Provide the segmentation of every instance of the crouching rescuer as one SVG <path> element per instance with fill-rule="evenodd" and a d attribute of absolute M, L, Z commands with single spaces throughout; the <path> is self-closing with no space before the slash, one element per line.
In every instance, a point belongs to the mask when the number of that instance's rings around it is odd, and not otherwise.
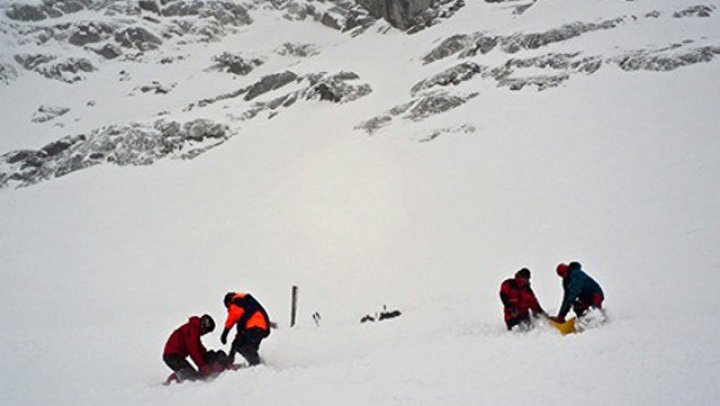
<path fill-rule="evenodd" d="M 175 372 L 168 378 L 167 383 L 174 381 L 193 380 L 204 378 L 223 370 L 231 363 L 224 351 L 208 351 L 201 342 L 201 336 L 212 332 L 215 327 L 215 323 L 211 316 L 206 314 L 201 317 L 195 316 L 190 317 L 188 322 L 174 330 L 165 345 L 163 355 L 163 361 Z M 188 355 L 197 366 L 196 370 L 187 360 Z"/>
<path fill-rule="evenodd" d="M 535 316 L 541 315 L 546 316 L 530 286 L 530 278 L 531 274 L 529 269 L 523 268 L 515 273 L 514 278 L 507 279 L 501 284 L 500 295 L 501 300 L 504 306 L 504 317 L 508 330 L 512 330 L 516 325 L 521 330 L 529 330 L 532 326 L 530 311 Z"/>
<path fill-rule="evenodd" d="M 574 312 L 579 319 L 583 317 L 589 309 L 602 309 L 602 305 L 604 300 L 604 294 L 602 289 L 596 281 L 583 271 L 580 263 L 576 261 L 569 264 L 562 263 L 557 266 L 556 271 L 558 275 L 562 278 L 562 283 L 564 294 L 560 309 L 558 315 L 552 319 L 560 323 L 564 322 L 566 316 L 572 308 Z"/>
<path fill-rule="evenodd" d="M 258 352 L 261 341 L 269 335 L 270 331 L 270 323 L 269 318 L 265 310 L 262 306 L 252 295 L 245 293 L 230 292 L 225 295 L 224 302 L 228 312 L 224 330 L 221 336 L 221 343 L 226 344 L 228 335 L 233 326 L 236 326 L 237 333 L 232 343 L 230 353 L 230 359 L 234 361 L 234 354 L 237 353 L 241 354 L 251 366 L 258 365 L 261 361 Z"/>

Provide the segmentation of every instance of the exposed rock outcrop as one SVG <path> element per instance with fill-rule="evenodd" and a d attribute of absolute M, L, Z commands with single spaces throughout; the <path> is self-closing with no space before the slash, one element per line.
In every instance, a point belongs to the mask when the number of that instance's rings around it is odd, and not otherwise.
<path fill-rule="evenodd" d="M 113 32 L 115 28 L 108 24 L 97 22 L 79 22 L 70 29 L 71 33 L 68 39 L 68 43 L 78 46 L 82 46 L 93 43 L 97 43 L 109 37 Z"/>
<path fill-rule="evenodd" d="M 465 0 L 357 0 L 357 2 L 367 9 L 374 17 L 384 19 L 389 22 L 392 26 L 402 30 L 408 30 L 410 33 L 418 31 L 425 27 L 433 25 L 441 19 L 449 18 L 454 13 L 465 5 Z"/>
<path fill-rule="evenodd" d="M 113 59 L 118 57 L 118 56 L 122 55 L 122 51 L 119 47 L 109 43 L 107 43 L 100 47 L 87 47 L 92 51 L 106 59 Z"/>
<path fill-rule="evenodd" d="M 488 68 L 472 62 L 465 62 L 450 68 L 436 75 L 429 79 L 424 80 L 413 86 L 411 93 L 414 97 L 418 93 L 432 88 L 438 86 L 458 85 L 462 82 L 469 80 L 474 76 L 488 70 Z"/>
<path fill-rule="evenodd" d="M 289 56 L 303 58 L 311 57 L 320 53 L 319 48 L 312 44 L 294 43 L 290 43 L 288 42 L 283 44 L 275 50 L 276 53 L 283 56 Z"/>
<path fill-rule="evenodd" d="M 15 60 L 27 70 L 34 71 L 41 74 L 47 78 L 62 81 L 68 83 L 72 83 L 84 79 L 83 73 L 89 73 L 97 70 L 87 58 L 67 58 L 63 60 L 58 60 L 58 57 L 52 55 L 34 54 L 22 54 L 20 55 L 15 55 Z"/>
<path fill-rule="evenodd" d="M 0 63 L 0 83 L 9 84 L 16 79 L 17 75 L 17 71 L 11 64 L 5 63 Z"/>
<path fill-rule="evenodd" d="M 590 32 L 615 28 L 624 21 L 623 17 L 596 23 L 587 23 L 577 22 L 540 33 L 520 34 L 505 36 L 489 36 L 481 32 L 470 34 L 460 34 L 449 37 L 423 57 L 423 63 L 428 64 L 458 53 L 461 58 L 471 57 L 479 54 L 486 54 L 498 46 L 506 53 L 516 53 L 522 50 L 537 49 L 550 44 L 564 41 Z"/>
<path fill-rule="evenodd" d="M 129 27 L 115 33 L 115 41 L 125 48 L 135 48 L 141 51 L 146 51 L 156 49 L 162 44 L 162 40 L 156 35 L 142 27 L 137 27 Z"/>
<path fill-rule="evenodd" d="M 680 11 L 674 13 L 673 17 L 677 18 L 690 17 L 710 17 L 714 11 L 716 7 L 711 5 L 712 6 L 702 5 L 698 5 L 696 6 L 692 6 Z"/>
<path fill-rule="evenodd" d="M 454 95 L 444 91 L 431 91 L 425 93 L 409 102 L 395 107 L 380 115 L 358 124 L 355 128 L 362 130 L 371 135 L 383 127 L 391 123 L 393 119 L 398 117 L 416 122 L 424 120 L 432 116 L 440 114 L 460 106 L 478 95 L 478 93 L 472 93 L 465 95 Z"/>
<path fill-rule="evenodd" d="M 298 77 L 295 73 L 288 71 L 265 76 L 249 88 L 243 100 L 249 101 L 258 97 L 263 94 L 279 88 L 297 79 Z"/>
<path fill-rule="evenodd" d="M 243 100 L 250 101 L 272 90 L 278 89 L 293 82 L 302 89 L 289 92 L 268 101 L 256 102 L 240 116 L 233 116 L 232 119 L 248 120 L 265 111 L 272 111 L 273 115 L 278 113 L 280 107 L 289 107 L 299 100 L 324 100 L 340 103 L 352 102 L 371 93 L 372 89 L 368 83 L 357 83 L 360 77 L 352 72 L 340 72 L 331 76 L 324 72 L 299 76 L 292 72 L 287 71 L 280 73 L 265 76 L 252 85 L 207 99 L 201 100 L 186 107 L 184 111 L 189 111 L 195 108 L 202 108 L 215 103 L 236 98 L 244 95 Z"/>
<path fill-rule="evenodd" d="M 165 85 L 157 81 L 152 81 L 151 83 L 146 85 L 140 86 L 133 90 L 139 91 L 143 93 L 149 93 L 156 94 L 160 95 L 169 93 L 178 83 L 173 83 L 169 85 Z"/>
<path fill-rule="evenodd" d="M 254 118 L 263 112 L 269 112 L 268 119 L 281 112 L 280 107 L 288 108 L 299 100 L 309 100 L 328 101 L 338 103 L 345 103 L 352 102 L 369 94 L 373 91 L 368 83 L 357 83 L 359 76 L 352 72 L 342 72 L 332 75 L 324 73 L 310 74 L 298 79 L 303 88 L 283 95 L 267 102 L 257 102 L 239 118 L 245 120 Z"/>
<path fill-rule="evenodd" d="M 186 123 L 158 121 L 153 125 L 135 124 L 120 126 L 112 126 L 94 130 L 90 133 L 64 137 L 37 150 L 27 150 L 13 151 L 0 156 L 0 188 L 13 185 L 19 187 L 31 185 L 39 182 L 66 175 L 75 171 L 105 163 L 111 163 L 122 166 L 129 165 L 147 165 L 166 157 L 190 159 L 227 140 L 231 135 L 227 126 L 205 119 L 198 119 Z"/>
<path fill-rule="evenodd" d="M 672 51 L 665 50 L 661 51 L 651 51 L 643 50 L 634 52 L 630 54 L 613 59 L 623 70 L 628 71 L 646 70 L 651 71 L 669 71 L 693 64 L 710 62 L 715 58 L 720 56 L 720 46 L 707 46 L 688 50 Z"/>
<path fill-rule="evenodd" d="M 357 0 L 358 3 L 368 9 L 373 16 L 387 20 L 392 25 L 403 30 L 410 28 L 413 24 L 413 20 L 419 13 L 428 9 L 434 2 L 434 0 Z"/>
<path fill-rule="evenodd" d="M 258 58 L 247 57 L 242 55 L 229 53 L 228 51 L 223 53 L 212 58 L 215 63 L 213 68 L 221 71 L 239 75 L 247 75 L 255 68 L 263 64 L 265 62 Z"/>
<path fill-rule="evenodd" d="M 49 121 L 54 119 L 65 114 L 70 111 L 70 108 L 59 106 L 40 106 L 37 111 L 33 115 L 31 121 L 37 123 L 41 123 Z"/>

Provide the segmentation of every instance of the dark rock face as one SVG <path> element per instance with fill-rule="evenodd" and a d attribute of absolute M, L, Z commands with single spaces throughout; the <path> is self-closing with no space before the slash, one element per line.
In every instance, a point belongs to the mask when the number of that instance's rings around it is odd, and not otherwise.
<path fill-rule="evenodd" d="M 0 83 L 6 84 L 10 84 L 17 76 L 17 71 L 13 66 L 8 64 L 0 63 Z"/>
<path fill-rule="evenodd" d="M 261 4 L 263 8 L 281 11 L 283 18 L 293 21 L 302 21 L 307 19 L 311 19 L 333 29 L 344 32 L 351 31 L 363 31 L 375 22 L 376 20 L 365 8 L 357 4 L 355 0 L 323 0 L 318 2 L 332 4 L 329 8 L 316 6 L 313 1 L 297 0 L 256 0 L 255 2 Z"/>
<path fill-rule="evenodd" d="M 69 108 L 57 106 L 40 106 L 33 116 L 31 121 L 36 123 L 40 123 L 52 120 L 69 112 L 70 110 Z"/>
<path fill-rule="evenodd" d="M 481 67 L 471 62 L 457 65 L 415 85 L 410 93 L 414 96 L 440 86 L 458 85 L 478 75 L 484 79 L 493 78 L 499 87 L 505 87 L 511 90 L 520 90 L 531 86 L 540 91 L 558 86 L 577 74 L 593 74 L 605 65 L 617 65 L 624 71 L 648 70 L 653 71 L 667 71 L 694 64 L 709 62 L 719 55 L 720 47 L 708 46 L 689 49 L 692 39 L 661 48 L 632 51 L 613 56 L 584 56 L 580 51 L 567 53 L 552 53 L 524 58 L 520 57 L 507 59 L 502 65 L 491 67 Z M 428 64 L 456 54 L 459 58 L 467 58 L 486 53 L 496 49 L 507 54 L 516 54 L 522 51 L 539 49 L 550 44 L 562 42 L 590 32 L 612 29 L 637 20 L 635 16 L 624 17 L 594 23 L 576 22 L 540 33 L 518 34 L 502 36 L 493 36 L 480 32 L 472 34 L 458 34 L 447 38 L 423 57 L 423 63 Z M 686 9 L 674 17 L 703 16 L 714 11 L 712 7 L 698 6 Z M 387 122 L 387 116 L 380 116 L 363 127 L 370 132 Z M 659 18 L 660 12 L 646 13 L 645 18 Z"/>
<path fill-rule="evenodd" d="M 457 108 L 478 95 L 478 93 L 472 93 L 465 95 L 454 95 L 444 91 L 431 91 L 425 93 L 409 102 L 401 105 L 396 106 L 384 113 L 361 123 L 355 127 L 366 132 L 371 135 L 384 126 L 389 125 L 396 117 L 417 122 L 448 111 Z"/>
<path fill-rule="evenodd" d="M 102 40 L 107 37 L 113 32 L 113 28 L 107 24 L 91 22 L 82 22 L 77 24 L 68 39 L 68 43 L 78 46 L 83 46 L 87 44 L 100 42 Z"/>
<path fill-rule="evenodd" d="M 429 79 L 424 80 L 412 87 L 411 93 L 414 97 L 418 93 L 432 88 L 438 86 L 458 85 L 462 82 L 469 80 L 474 76 L 487 70 L 487 67 L 481 66 L 471 62 L 466 62 L 452 67 Z"/>
<path fill-rule="evenodd" d="M 577 22 L 540 33 L 518 34 L 506 36 L 488 36 L 484 33 L 460 34 L 449 37 L 423 57 L 424 63 L 428 64 L 458 53 L 461 58 L 476 56 L 478 53 L 485 54 L 498 46 L 506 53 L 516 53 L 522 50 L 537 49 L 550 44 L 561 42 L 577 37 L 590 32 L 615 28 L 624 21 L 623 17 L 596 23 L 587 23 Z"/>
<path fill-rule="evenodd" d="M 26 5 L 13 4 L 6 14 L 10 19 L 22 21 L 39 21 L 43 20 L 47 18 L 46 12 L 39 7 L 34 6 Z"/>
<path fill-rule="evenodd" d="M 522 34 L 505 38 L 501 41 L 504 52 L 514 53 L 522 49 L 536 49 L 549 44 L 560 42 L 582 35 L 589 32 L 614 28 L 623 21 L 622 17 L 617 19 L 609 20 L 599 23 L 585 23 L 577 22 L 572 24 L 568 24 L 556 29 L 550 30 L 542 33 Z"/>
<path fill-rule="evenodd" d="M 33 55 L 27 54 L 22 55 L 15 55 L 15 60 L 26 69 L 37 72 L 50 79 L 59 80 L 68 83 L 72 83 L 83 79 L 82 72 L 88 73 L 97 70 L 88 59 L 82 58 L 68 58 L 61 61 L 57 61 L 57 57 L 49 55 L 37 54 Z"/>
<path fill-rule="evenodd" d="M 226 72 L 238 75 L 247 75 L 255 68 L 263 64 L 263 60 L 256 58 L 249 58 L 225 52 L 212 58 L 216 64 L 213 68 Z"/>
<path fill-rule="evenodd" d="M 366 83 L 355 83 L 361 78 L 353 72 L 341 72 L 331 75 L 324 73 L 311 74 L 298 78 L 298 82 L 307 85 L 301 89 L 285 94 L 269 101 L 256 103 L 242 115 L 241 120 L 248 120 L 254 118 L 263 112 L 269 112 L 269 118 L 279 113 L 281 109 L 289 107 L 299 100 L 314 100 L 329 101 L 337 103 L 346 103 L 354 101 L 371 93 L 373 89 Z"/>
<path fill-rule="evenodd" d="M 410 28 L 413 24 L 413 20 L 419 13 L 428 9 L 436 0 L 357 0 L 358 3 L 368 9 L 372 15 L 378 18 L 383 18 L 397 28 L 404 30 Z"/>
<path fill-rule="evenodd" d="M 301 88 L 266 101 L 254 102 L 251 107 L 238 116 L 232 118 L 238 120 L 250 120 L 267 111 L 269 118 L 273 117 L 300 100 L 311 100 L 328 101 L 338 103 L 349 103 L 370 94 L 373 90 L 368 83 L 358 83 L 360 78 L 355 72 L 341 72 L 331 75 L 324 72 L 299 76 L 289 71 L 264 77 L 254 84 L 229 93 L 222 94 L 212 98 L 201 100 L 188 106 L 183 110 L 188 111 L 196 108 L 202 108 L 215 103 L 239 97 L 245 95 L 244 100 L 252 100 L 271 90 L 276 89 L 294 81 Z M 250 91 L 254 93 L 250 97 Z"/>
<path fill-rule="evenodd" d="M 129 48 L 135 48 L 141 51 L 146 51 L 155 49 L 162 44 L 162 40 L 144 28 L 140 27 L 129 27 L 115 34 L 115 41 L 119 43 L 121 46 Z"/>
<path fill-rule="evenodd" d="M 710 17 L 714 10 L 715 10 L 715 6 L 697 5 L 698 6 L 689 7 L 683 10 L 674 13 L 673 17 L 677 18 L 690 17 Z"/>
<path fill-rule="evenodd" d="M 154 13 L 159 15 L 161 13 L 160 10 L 159 6 L 157 2 L 153 0 L 139 0 L 138 5 L 141 9 L 149 12 Z"/>
<path fill-rule="evenodd" d="M 17 4 L 12 4 L 6 14 L 11 19 L 18 21 L 40 21 L 49 18 L 56 18 L 66 14 L 71 14 L 90 7 L 92 0 L 44 0 L 41 4 L 37 5 Z"/>
<path fill-rule="evenodd" d="M 457 34 L 443 40 L 439 45 L 423 57 L 423 63 L 428 64 L 443 59 L 473 46 L 476 41 L 476 36 L 481 34 L 472 35 L 464 34 Z"/>
<path fill-rule="evenodd" d="M 623 57 L 616 58 L 614 62 L 618 63 L 621 69 L 628 71 L 648 70 L 649 71 L 669 71 L 693 64 L 709 62 L 715 58 L 720 56 L 720 46 L 715 47 L 709 46 L 678 52 L 661 52 L 639 51 Z"/>
<path fill-rule="evenodd" d="M 426 27 L 433 25 L 443 19 L 450 18 L 456 11 L 465 6 L 465 0 L 357 0 L 357 3 L 366 8 L 373 17 L 385 19 L 393 26 L 399 29 L 408 31 L 408 33 L 414 33 Z"/>
<path fill-rule="evenodd" d="M 288 71 L 284 72 L 265 76 L 258 82 L 251 86 L 244 98 L 247 102 L 263 94 L 281 87 L 297 79 L 298 77 L 295 73 Z"/>
<path fill-rule="evenodd" d="M 113 59 L 121 55 L 122 55 L 122 50 L 118 47 L 112 44 L 108 43 L 99 48 L 89 48 L 94 52 L 100 55 L 106 59 Z"/>
<path fill-rule="evenodd" d="M 235 2 L 212 0 L 205 1 L 195 0 L 190 1 L 174 0 L 167 1 L 145 0 L 139 2 L 123 0 L 44 0 L 38 5 L 24 5 L 16 4 L 8 8 L 7 16 L 22 23 L 8 26 L 20 38 L 22 43 L 33 42 L 39 46 L 51 41 L 66 42 L 81 47 L 113 40 L 124 48 L 133 48 L 143 52 L 155 49 L 166 39 L 183 36 L 185 41 L 208 41 L 215 40 L 233 31 L 236 27 L 253 23 L 245 8 Z M 87 20 L 72 23 L 64 22 L 52 25 L 45 22 L 38 24 L 38 21 L 60 17 L 81 10 L 86 10 L 98 17 L 87 17 Z"/>
<path fill-rule="evenodd" d="M 153 125 L 133 124 L 122 126 L 112 126 L 94 130 L 88 134 L 68 136 L 47 145 L 38 150 L 29 150 L 13 151 L 0 156 L 0 188 L 12 185 L 19 187 L 31 185 L 39 182 L 66 175 L 72 172 L 104 163 L 113 163 L 120 166 L 131 165 L 148 165 L 162 158 L 191 159 L 222 143 L 231 136 L 227 126 L 205 119 L 198 119 L 186 123 L 158 121 Z"/>
<path fill-rule="evenodd" d="M 290 43 L 284 43 L 274 51 L 278 54 L 284 56 L 290 56 L 294 57 L 305 58 L 310 57 L 316 55 L 320 52 L 316 46 L 312 44 Z"/>
<path fill-rule="evenodd" d="M 439 114 L 455 108 L 463 104 L 468 100 L 477 96 L 476 93 L 464 97 L 450 94 L 445 92 L 436 92 L 425 96 L 412 105 L 405 117 L 413 121 L 420 121 L 431 116 Z"/>
<path fill-rule="evenodd" d="M 174 83 L 170 85 L 165 85 L 161 83 L 153 80 L 150 84 L 144 85 L 136 88 L 133 90 L 138 90 L 143 93 L 151 93 L 160 95 L 169 93 L 178 83 Z"/>
<path fill-rule="evenodd" d="M 511 90 L 515 91 L 522 90 L 525 86 L 530 85 L 536 86 L 539 91 L 545 90 L 545 89 L 558 86 L 563 82 L 569 79 L 570 75 L 566 73 L 560 73 L 562 74 L 548 75 L 541 75 L 529 77 L 515 78 L 503 78 L 499 79 L 498 84 L 499 87 L 507 87 Z"/>
<path fill-rule="evenodd" d="M 198 16 L 204 18 L 213 18 L 219 23 L 223 25 L 230 25 L 239 26 L 251 24 L 252 20 L 248 14 L 246 9 L 240 5 L 233 2 L 223 1 L 211 1 L 205 2 L 197 0 L 191 1 L 161 1 L 163 6 L 160 12 L 163 16 L 168 17 Z"/>

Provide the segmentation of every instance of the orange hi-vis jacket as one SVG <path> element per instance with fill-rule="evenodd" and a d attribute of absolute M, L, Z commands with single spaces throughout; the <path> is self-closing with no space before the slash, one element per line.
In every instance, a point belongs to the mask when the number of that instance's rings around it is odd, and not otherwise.
<path fill-rule="evenodd" d="M 269 318 L 265 310 L 256 299 L 249 294 L 243 293 L 236 293 L 231 300 L 228 309 L 228 315 L 225 324 L 225 329 L 230 329 L 237 324 L 240 330 L 245 330 L 253 328 L 257 328 L 265 331 L 269 331 Z"/>

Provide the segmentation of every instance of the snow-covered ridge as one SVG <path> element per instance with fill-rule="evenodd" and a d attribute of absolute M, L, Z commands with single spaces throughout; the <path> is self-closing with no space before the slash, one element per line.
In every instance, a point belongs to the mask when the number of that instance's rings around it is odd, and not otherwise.
<path fill-rule="evenodd" d="M 137 139 L 141 128 L 153 129 L 159 117 L 189 124 L 200 118 L 238 130 L 241 122 L 271 118 L 295 106 L 297 101 L 351 103 L 371 94 L 378 85 L 350 67 L 364 61 L 329 61 L 324 54 L 339 46 L 353 48 L 353 43 L 371 35 L 381 42 L 391 29 L 353 1 L 180 1 L 46 1 L 39 3 L 5 3 L 0 21 L 0 34 L 8 52 L 0 54 L 0 86 L 10 87 L 24 76 L 32 75 L 74 86 L 99 75 L 123 85 L 125 96 L 152 106 L 164 96 L 176 101 L 173 107 L 158 106 L 153 113 L 62 135 L 62 139 L 89 141 L 84 148 L 66 148 L 79 154 L 46 156 L 42 151 L 55 140 L 40 148 L 5 151 L 0 157 L 0 186 L 25 186 L 67 173 L 105 162 L 128 164 L 152 162 L 168 154 L 153 154 L 153 160 L 119 160 L 108 157 L 106 151 L 93 151 L 94 140 L 108 134 L 101 128 L 111 126 L 116 139 L 124 131 L 129 139 Z M 496 24 L 477 32 L 451 26 L 454 18 L 467 10 L 463 2 L 441 1 L 426 9 L 409 31 L 417 49 L 412 69 L 422 73 L 390 104 L 376 103 L 375 113 L 353 123 L 352 128 L 373 135 L 404 123 L 420 123 L 466 105 L 477 97 L 493 97 L 482 89 L 512 90 L 559 88 L 578 75 L 587 77 L 607 69 L 667 72 L 700 63 L 716 63 L 720 55 L 720 40 L 705 28 L 718 22 L 717 5 L 657 5 L 599 18 L 580 19 L 574 15 L 544 29 L 516 30 L 513 24 Z M 266 28 L 258 26 L 278 18 L 298 26 L 309 24 L 324 31 L 325 46 L 298 37 L 269 48 L 232 45 L 231 37 Z M 27 121 L 61 130 L 78 111 L 98 108 L 97 100 L 85 100 L 74 107 L 53 102 L 38 102 Z M 478 12 L 505 16 L 511 22 L 533 21 L 533 14 L 542 11 L 543 3 L 492 2 L 473 8 Z M 202 82 L 222 75 L 231 81 L 219 90 L 205 90 L 179 95 L 184 77 L 161 73 L 174 66 L 177 73 L 190 69 Z M 685 36 L 658 35 L 651 45 L 636 39 L 669 27 L 690 29 Z M 474 126 L 462 122 L 429 133 L 473 132 Z M 132 73 L 138 67 L 160 75 L 136 80 Z M 440 28 L 441 38 L 433 37 L 433 27 Z M 586 46 L 585 38 L 591 38 L 598 46 Z M 89 160 L 92 164 L 70 164 Z M 182 156 L 198 157 L 199 152 Z"/>

